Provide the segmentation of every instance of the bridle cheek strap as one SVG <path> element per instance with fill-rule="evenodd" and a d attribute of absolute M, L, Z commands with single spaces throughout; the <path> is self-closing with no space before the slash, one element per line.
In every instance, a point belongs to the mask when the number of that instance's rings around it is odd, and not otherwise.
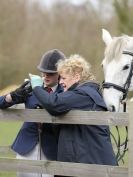
<path fill-rule="evenodd" d="M 130 86 L 132 77 L 133 75 L 133 59 L 132 59 L 130 71 L 126 81 L 123 87 L 120 86 L 112 83 L 107 82 L 103 82 L 102 85 L 103 90 L 105 87 L 106 89 L 113 88 L 117 90 L 122 92 L 123 93 L 123 97 L 122 100 L 124 100 L 127 96 L 128 90 Z M 123 50 L 123 54 L 129 55 L 133 57 L 133 53 L 132 52 L 124 51 Z"/>

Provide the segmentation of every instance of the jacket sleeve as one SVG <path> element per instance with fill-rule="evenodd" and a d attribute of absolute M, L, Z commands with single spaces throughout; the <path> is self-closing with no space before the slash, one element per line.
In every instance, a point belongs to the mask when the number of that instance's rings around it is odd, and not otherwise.
<path fill-rule="evenodd" d="M 12 106 L 15 104 L 12 102 L 10 103 L 6 102 L 5 97 L 7 96 L 0 96 L 0 109 L 4 109 Z"/>
<path fill-rule="evenodd" d="M 42 88 L 38 86 L 34 88 L 33 92 L 40 103 L 42 104 L 43 108 L 45 108 L 50 114 L 55 115 L 59 115 L 67 112 L 71 110 L 71 98 L 72 98 L 74 93 L 71 91 L 67 92 L 55 93 L 50 93 L 50 94 Z"/>

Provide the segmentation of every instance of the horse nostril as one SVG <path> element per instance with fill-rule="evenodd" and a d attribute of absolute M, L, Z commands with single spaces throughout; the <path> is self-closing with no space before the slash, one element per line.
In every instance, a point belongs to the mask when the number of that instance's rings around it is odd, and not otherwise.
<path fill-rule="evenodd" d="M 112 112 L 113 112 L 117 111 L 115 110 L 115 106 L 112 105 L 111 108 L 112 106 Z"/>

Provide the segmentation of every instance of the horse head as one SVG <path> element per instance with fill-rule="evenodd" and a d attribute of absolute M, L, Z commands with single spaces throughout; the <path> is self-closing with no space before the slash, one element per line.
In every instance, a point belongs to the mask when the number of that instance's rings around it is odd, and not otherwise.
<path fill-rule="evenodd" d="M 104 59 L 103 58 L 102 65 L 104 74 L 103 91 L 103 96 L 106 104 L 109 111 L 119 111 L 121 101 L 126 98 L 127 94 L 127 92 L 133 90 L 133 41 L 133 37 L 127 36 L 129 35 L 124 35 L 117 37 L 111 37 L 110 33 L 107 30 L 103 29 L 102 32 L 102 38 L 106 46 L 105 48 Z"/>

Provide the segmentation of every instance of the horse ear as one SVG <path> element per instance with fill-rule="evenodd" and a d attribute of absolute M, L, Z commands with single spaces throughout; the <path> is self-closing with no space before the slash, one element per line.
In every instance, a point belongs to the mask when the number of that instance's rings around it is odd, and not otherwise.
<path fill-rule="evenodd" d="M 102 30 L 102 38 L 106 45 L 106 46 L 109 45 L 109 44 L 112 40 L 112 38 L 110 34 L 107 30 L 103 29 Z"/>

